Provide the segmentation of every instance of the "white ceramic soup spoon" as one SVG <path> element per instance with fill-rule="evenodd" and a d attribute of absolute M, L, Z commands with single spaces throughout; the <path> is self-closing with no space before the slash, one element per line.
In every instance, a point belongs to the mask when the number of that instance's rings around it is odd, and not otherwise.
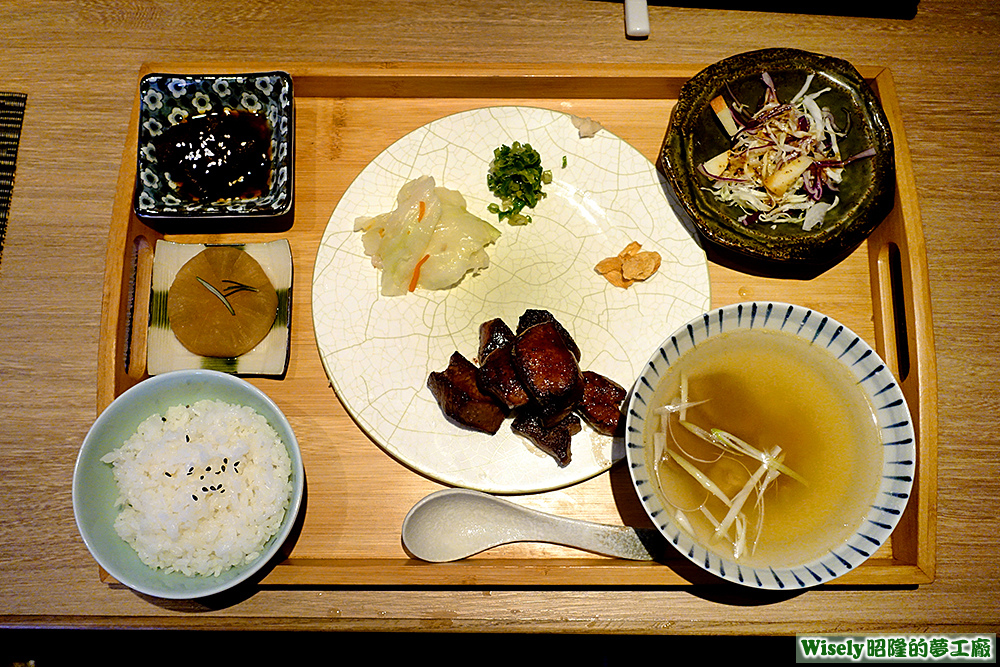
<path fill-rule="evenodd" d="M 432 562 L 456 561 L 500 545 L 518 542 L 542 542 L 567 546 L 602 555 L 631 560 L 655 560 L 667 542 L 656 530 L 594 523 L 544 513 L 489 494 L 465 489 L 446 489 L 428 495 L 413 506 L 403 521 L 402 536 L 404 547 L 415 558 Z"/>

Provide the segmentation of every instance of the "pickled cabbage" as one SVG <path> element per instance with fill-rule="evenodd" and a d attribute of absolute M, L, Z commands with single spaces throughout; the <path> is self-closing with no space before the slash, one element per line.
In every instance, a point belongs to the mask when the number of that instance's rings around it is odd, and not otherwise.
<path fill-rule="evenodd" d="M 372 265 L 381 271 L 380 288 L 382 296 L 400 296 L 418 288 L 432 290 L 448 289 L 460 283 L 468 273 L 475 274 L 489 266 L 490 259 L 485 249 L 499 238 L 501 232 L 485 221 L 469 212 L 465 199 L 460 192 L 437 186 L 434 177 L 422 176 L 403 185 L 398 194 L 395 208 L 389 212 L 372 217 L 357 218 L 354 230 L 363 232 L 362 239 L 365 253 L 371 258 Z"/>

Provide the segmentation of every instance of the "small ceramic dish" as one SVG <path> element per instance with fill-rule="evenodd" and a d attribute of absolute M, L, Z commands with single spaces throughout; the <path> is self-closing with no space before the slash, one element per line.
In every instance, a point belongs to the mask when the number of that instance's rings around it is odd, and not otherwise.
<path fill-rule="evenodd" d="M 827 269 L 855 249 L 892 210 L 895 194 L 895 163 L 892 133 L 881 104 L 857 70 L 845 60 L 792 49 L 775 48 L 749 52 L 729 57 L 704 69 L 683 85 L 669 122 L 657 164 L 705 245 L 727 259 L 761 265 L 765 271 L 779 266 Z M 814 100 L 831 114 L 836 126 L 846 132 L 838 141 L 841 158 L 847 158 L 874 147 L 875 156 L 857 160 L 844 167 L 838 191 L 823 193 L 827 202 L 836 195 L 840 201 L 826 212 L 821 223 L 806 231 L 801 223 L 744 223 L 747 212 L 734 204 L 721 201 L 712 190 L 713 181 L 701 172 L 700 165 L 730 148 L 733 141 L 713 110 L 712 100 L 719 97 L 744 106 L 748 116 L 761 108 L 766 90 L 765 73 L 771 78 L 779 102 L 788 103 L 801 90 L 810 74 L 814 75 L 808 92 L 830 88 Z"/>
<path fill-rule="evenodd" d="M 140 82 L 140 114 L 134 211 L 142 219 L 187 219 L 269 218 L 283 215 L 291 209 L 293 196 L 293 132 L 294 126 L 292 81 L 288 73 L 277 71 L 232 75 L 198 75 L 148 74 Z M 196 190 L 182 184 L 179 175 L 168 173 L 164 155 L 170 143 L 164 133 L 191 122 L 219 117 L 234 118 L 239 117 L 267 121 L 256 126 L 260 132 L 259 141 L 266 154 L 256 166 L 263 184 L 253 190 L 235 195 L 232 189 L 220 191 L 226 195 L 216 199 L 209 190 Z M 189 141 L 222 135 L 203 128 Z M 219 163 L 213 163 L 201 176 L 219 175 Z M 192 157 L 186 165 L 197 164 Z M 245 158 L 231 158 L 235 163 Z M 239 166 L 231 163 L 226 169 Z"/>
<path fill-rule="evenodd" d="M 278 299 L 276 316 L 269 332 L 253 349 L 237 357 L 229 358 L 200 356 L 187 349 L 176 336 L 171 328 L 167 312 L 168 292 L 180 269 L 190 260 L 206 248 L 207 244 L 171 242 L 159 239 L 154 250 L 150 302 L 150 313 L 147 341 L 147 372 L 152 376 L 172 371 L 201 368 L 242 375 L 279 376 L 285 373 L 289 356 L 293 267 L 290 245 L 286 239 L 262 243 L 226 244 L 241 248 L 257 261 L 275 289 Z"/>
<path fill-rule="evenodd" d="M 800 306 L 770 302 L 747 302 L 712 310 L 676 330 L 651 356 L 634 387 L 627 411 L 626 455 L 634 487 L 647 514 L 665 538 L 696 566 L 726 581 L 758 589 L 795 590 L 827 583 L 862 564 L 888 540 L 907 504 L 916 471 L 915 433 L 905 398 L 892 373 L 867 342 L 830 317 Z M 731 450 L 707 445 L 680 425 L 684 423 L 732 434 L 794 470 L 787 475 L 779 474 L 759 499 L 755 487 L 742 505 L 739 498 L 754 473 L 761 474 L 761 459 L 734 457 Z M 724 503 L 697 482 L 691 466 L 699 468 L 733 504 Z M 720 535 L 716 531 L 728 512 L 746 511 Z M 745 522 L 744 544 L 737 555 L 741 520 Z M 670 404 L 670 426 L 664 425 L 662 406 Z M 685 399 L 686 415 L 677 409 Z"/>
<path fill-rule="evenodd" d="M 165 599 L 193 599 L 222 593 L 258 575 L 279 553 L 293 531 L 303 499 L 305 476 L 300 450 L 293 429 L 279 407 L 263 392 L 246 381 L 227 374 L 205 370 L 172 372 L 144 380 L 119 395 L 99 416 L 85 437 L 75 465 L 72 486 L 72 499 L 77 526 L 88 549 L 100 566 L 117 581 L 140 593 Z M 194 404 L 204 398 L 251 408 L 265 419 L 287 448 L 291 465 L 291 498 L 280 523 L 255 560 L 223 570 L 219 575 L 188 575 L 149 566 L 141 560 L 136 550 L 118 534 L 114 525 L 119 513 L 119 490 L 112 464 L 100 460 L 108 453 L 121 447 L 149 416 L 162 415 L 173 406 Z"/>

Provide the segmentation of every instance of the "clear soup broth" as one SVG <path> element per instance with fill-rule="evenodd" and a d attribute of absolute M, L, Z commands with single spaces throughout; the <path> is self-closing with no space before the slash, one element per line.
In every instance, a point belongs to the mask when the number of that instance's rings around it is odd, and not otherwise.
<path fill-rule="evenodd" d="M 827 350 L 781 331 L 750 329 L 723 334 L 704 341 L 673 364 L 655 392 L 653 406 L 680 405 L 683 377 L 687 399 L 684 420 L 708 431 L 719 429 L 766 453 L 779 446 L 783 464 L 797 475 L 777 474 L 759 496 L 752 490 L 726 534 L 715 534 L 732 507 L 712 493 L 669 453 L 662 456 L 655 467 L 666 509 L 674 515 L 676 524 L 694 534 L 698 541 L 720 555 L 748 565 L 792 566 L 824 554 L 832 545 L 844 541 L 858 528 L 877 492 L 882 458 L 880 435 L 870 402 L 848 370 Z M 734 501 L 763 463 L 757 457 L 727 452 L 680 425 L 681 411 L 675 410 L 649 420 L 644 436 L 649 453 L 669 449 L 710 479 L 730 501 Z M 657 429 L 663 434 L 658 447 L 654 442 Z M 742 521 L 742 538 L 737 526 Z"/>

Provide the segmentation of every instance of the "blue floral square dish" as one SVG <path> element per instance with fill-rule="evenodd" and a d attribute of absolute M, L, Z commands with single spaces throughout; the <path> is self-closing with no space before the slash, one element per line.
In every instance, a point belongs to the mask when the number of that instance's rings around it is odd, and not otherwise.
<path fill-rule="evenodd" d="M 291 77 L 283 71 L 226 75 L 197 75 L 149 74 L 141 79 L 136 182 L 134 212 L 142 219 L 221 219 L 282 216 L 291 210 L 293 195 L 293 93 Z"/>

